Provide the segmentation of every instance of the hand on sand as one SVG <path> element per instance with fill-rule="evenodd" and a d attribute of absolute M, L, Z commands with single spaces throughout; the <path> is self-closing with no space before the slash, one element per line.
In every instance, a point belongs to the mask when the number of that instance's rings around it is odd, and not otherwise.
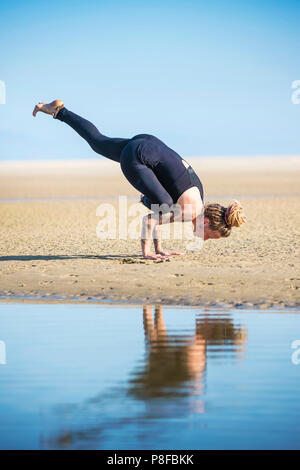
<path fill-rule="evenodd" d="M 156 253 L 156 254 L 164 256 L 183 255 L 185 253 L 174 251 L 168 251 L 162 250 L 157 252 Z"/>
<path fill-rule="evenodd" d="M 144 259 L 158 260 L 165 259 L 169 259 L 169 257 L 167 256 L 162 255 L 158 254 L 149 253 L 146 255 L 144 255 Z"/>
<path fill-rule="evenodd" d="M 32 114 L 33 114 L 34 118 L 38 112 L 44 112 L 42 113 L 53 115 L 51 116 L 56 117 L 58 111 L 64 107 L 64 105 L 63 101 L 58 99 L 51 102 L 52 103 L 47 103 L 39 102 L 35 107 Z"/>

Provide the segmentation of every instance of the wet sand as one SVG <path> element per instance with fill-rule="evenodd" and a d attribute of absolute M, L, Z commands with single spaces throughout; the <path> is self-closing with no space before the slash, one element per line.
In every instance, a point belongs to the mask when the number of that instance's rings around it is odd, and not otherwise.
<path fill-rule="evenodd" d="M 244 206 L 249 222 L 239 229 L 234 229 L 230 238 L 206 241 L 203 249 L 161 262 L 145 260 L 141 257 L 140 240 L 100 240 L 95 233 L 100 219 L 95 213 L 103 197 L 118 209 L 117 196 L 129 195 L 128 207 L 138 201 L 138 194 L 124 178 L 117 164 L 103 160 L 68 162 L 0 162 L 0 199 L 11 202 L 0 202 L 1 219 L 0 258 L 0 295 L 9 298 L 19 297 L 108 300 L 189 305 L 224 305 L 255 306 L 260 308 L 300 305 L 299 231 L 300 221 L 299 207 L 300 199 L 300 157 L 211 158 L 187 159 L 197 171 L 204 185 L 206 200 L 226 203 L 237 197 Z M 185 251 L 186 240 L 164 240 L 164 247 Z"/>

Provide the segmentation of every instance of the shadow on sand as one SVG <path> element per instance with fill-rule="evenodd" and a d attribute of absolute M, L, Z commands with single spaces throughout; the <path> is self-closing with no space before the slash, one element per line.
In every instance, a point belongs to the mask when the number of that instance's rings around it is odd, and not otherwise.
<path fill-rule="evenodd" d="M 131 259 L 134 261 L 139 262 L 143 256 L 135 254 L 129 257 L 124 255 L 109 254 L 103 255 L 83 255 L 77 254 L 79 255 L 18 255 L 4 256 L 0 257 L 0 261 L 35 261 L 42 260 L 46 261 L 57 260 L 63 260 L 86 259 L 93 259 L 114 260 L 122 260 Z"/>

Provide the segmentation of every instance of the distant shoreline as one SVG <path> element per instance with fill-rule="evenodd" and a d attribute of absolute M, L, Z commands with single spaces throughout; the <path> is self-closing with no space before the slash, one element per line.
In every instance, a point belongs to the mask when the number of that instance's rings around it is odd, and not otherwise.
<path fill-rule="evenodd" d="M 62 169 L 69 172 L 70 175 L 80 174 L 91 175 L 98 171 L 102 175 L 104 171 L 110 174 L 120 172 L 120 166 L 117 162 L 101 157 L 90 159 L 67 159 L 11 160 L 0 160 L 0 177 L 11 176 L 30 175 L 35 176 L 46 172 L 46 175 L 59 173 Z M 218 156 L 210 157 L 206 156 L 200 157 L 184 157 L 198 171 L 215 172 L 260 171 L 258 170 L 286 171 L 295 170 L 300 172 L 300 155 L 282 155 L 280 156 L 245 156 L 241 157 L 237 156 Z"/>

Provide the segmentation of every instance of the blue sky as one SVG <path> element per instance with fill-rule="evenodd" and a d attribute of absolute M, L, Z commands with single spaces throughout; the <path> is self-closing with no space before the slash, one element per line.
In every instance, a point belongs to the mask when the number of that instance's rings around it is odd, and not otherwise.
<path fill-rule="evenodd" d="M 291 83 L 300 78 L 300 57 L 299 50 L 300 28 L 300 2 L 294 1 L 162 1 L 116 1 L 12 1 L 0 1 L 0 79 L 6 83 L 6 104 L 0 104 L 0 159 L 99 158 L 75 133 L 64 124 L 40 113 L 36 119 L 30 115 L 35 102 L 62 98 L 68 108 L 92 121 L 106 136 L 129 137 L 139 133 L 152 133 L 183 156 L 204 155 L 229 155 L 300 154 L 299 130 L 300 106 L 291 103 Z"/>

